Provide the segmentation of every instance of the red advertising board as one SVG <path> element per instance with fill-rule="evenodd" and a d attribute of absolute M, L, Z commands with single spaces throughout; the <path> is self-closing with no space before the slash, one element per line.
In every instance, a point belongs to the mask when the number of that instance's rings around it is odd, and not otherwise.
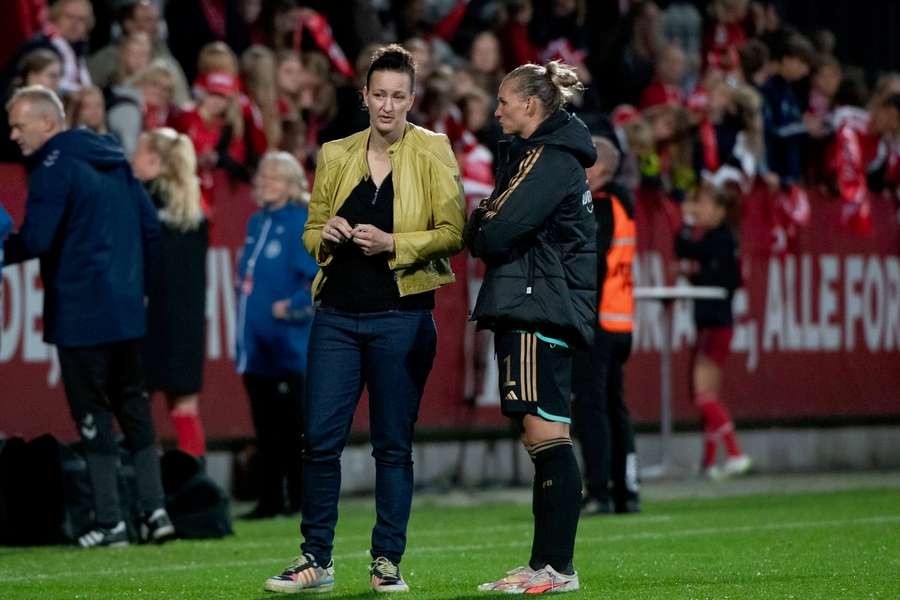
<path fill-rule="evenodd" d="M 738 322 L 725 377 L 724 396 L 738 419 L 764 420 L 839 417 L 900 417 L 900 239 L 894 205 L 878 197 L 873 204 L 876 233 L 868 237 L 854 236 L 839 227 L 837 202 L 814 194 L 812 221 L 790 242 L 791 253 L 775 255 L 770 250 L 772 198 L 759 189 L 747 198 L 742 231 L 746 286 L 735 300 Z M 74 438 L 53 349 L 41 341 L 42 290 L 36 262 L 4 268 L 2 320 L 0 324 L 0 432 L 30 437 L 49 431 L 67 440 Z M 253 435 L 245 393 L 233 366 L 235 258 L 243 242 L 245 220 L 255 209 L 246 186 L 222 179 L 217 187 L 212 245 L 207 262 L 207 358 L 201 408 L 209 436 L 222 439 Z M 435 314 L 439 335 L 438 355 L 422 404 L 419 428 L 462 429 L 503 425 L 496 406 L 475 405 L 468 397 L 476 394 L 489 370 L 465 367 L 474 363 L 470 349 L 473 333 L 466 319 L 470 303 L 467 273 L 474 272 L 463 255 L 453 260 L 458 282 L 439 291 Z M 658 368 L 661 339 L 658 304 L 639 303 L 634 353 L 627 369 L 627 398 L 637 421 L 650 422 L 658 420 Z M 647 193 L 638 199 L 639 254 L 635 272 L 636 285 L 674 283 L 670 249 L 676 222 L 667 203 Z M 689 303 L 675 303 L 673 323 L 676 421 L 695 418 L 686 391 L 687 348 L 693 336 Z M 19 222 L 23 214 L 25 193 L 23 173 L 18 167 L 0 166 L 0 199 Z M 172 434 L 160 400 L 156 401 L 157 422 L 163 437 Z M 364 400 L 355 423 L 356 430 L 366 429 L 367 415 Z"/>

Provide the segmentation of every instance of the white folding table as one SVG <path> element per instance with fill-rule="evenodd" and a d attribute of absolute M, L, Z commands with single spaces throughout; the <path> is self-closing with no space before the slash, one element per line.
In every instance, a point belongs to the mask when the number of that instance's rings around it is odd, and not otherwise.
<path fill-rule="evenodd" d="M 670 468 L 671 454 L 672 422 L 672 370 L 671 366 L 672 338 L 671 304 L 676 300 L 719 299 L 727 298 L 726 288 L 707 286 L 675 285 L 677 286 L 660 286 L 634 287 L 633 294 L 635 300 L 660 302 L 662 306 L 661 317 L 663 331 L 660 363 L 660 459 L 658 464 L 646 467 L 641 470 L 642 477 L 650 479 L 666 476 Z"/>

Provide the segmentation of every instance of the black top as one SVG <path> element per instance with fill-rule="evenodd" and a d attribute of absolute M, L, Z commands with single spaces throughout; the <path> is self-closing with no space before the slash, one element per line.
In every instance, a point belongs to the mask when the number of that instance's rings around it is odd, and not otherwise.
<path fill-rule="evenodd" d="M 684 226 L 676 238 L 675 245 L 676 254 L 681 258 L 692 259 L 698 261 L 698 269 L 690 279 L 693 284 L 703 286 L 712 286 L 725 288 L 728 292 L 727 298 L 710 300 L 694 300 L 694 317 L 697 328 L 714 327 L 729 327 L 733 325 L 732 302 L 733 292 L 741 286 L 742 279 L 738 257 L 737 242 L 729 226 L 724 224 L 705 232 L 699 240 L 693 239 L 692 227 Z"/>
<path fill-rule="evenodd" d="M 350 312 L 372 312 L 392 310 L 429 310 L 434 308 L 434 291 L 400 297 L 394 272 L 388 266 L 388 254 L 382 253 L 369 257 L 351 240 L 333 249 L 333 261 L 323 269 L 326 278 L 320 297 L 323 305 Z M 363 178 L 350 194 L 336 214 L 349 222 L 351 227 L 361 224 L 369 224 L 387 233 L 393 233 L 393 219 L 394 189 L 390 172 L 378 187 L 370 176 Z"/>
<path fill-rule="evenodd" d="M 185 396 L 202 390 L 203 365 L 205 353 L 206 260 L 208 245 L 208 227 L 205 219 L 195 230 L 182 231 L 162 222 L 159 267 L 148 289 L 147 334 L 145 341 L 145 371 L 148 388 Z M 163 208 L 164 204 L 160 192 L 150 185 L 151 197 L 157 208 Z"/>

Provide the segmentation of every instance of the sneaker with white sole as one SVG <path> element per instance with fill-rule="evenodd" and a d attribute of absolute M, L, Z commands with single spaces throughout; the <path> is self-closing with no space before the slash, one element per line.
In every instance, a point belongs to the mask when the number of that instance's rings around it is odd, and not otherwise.
<path fill-rule="evenodd" d="M 481 592 L 508 592 L 511 590 L 516 590 L 523 584 L 530 580 L 537 572 L 528 566 L 521 566 L 508 571 L 504 577 L 496 581 L 485 583 L 478 586 L 477 590 Z"/>
<path fill-rule="evenodd" d="M 168 514 L 164 508 L 158 508 L 151 515 L 142 522 L 141 527 L 141 541 L 144 543 L 150 543 L 161 544 L 174 539 L 176 532 L 173 524 Z"/>
<path fill-rule="evenodd" d="M 372 563 L 370 567 L 371 585 L 372 590 L 379 593 L 402 592 L 409 592 L 409 586 L 403 579 L 399 570 L 399 566 L 388 559 L 384 557 L 378 557 Z"/>
<path fill-rule="evenodd" d="M 752 460 L 746 453 L 735 457 L 728 458 L 723 465 L 721 470 L 724 477 L 732 477 L 741 476 L 749 473 L 752 467 Z"/>
<path fill-rule="evenodd" d="M 527 581 L 521 584 L 516 589 L 506 590 L 506 593 L 519 594 L 534 594 L 570 592 L 578 590 L 580 587 L 577 571 L 569 575 L 557 572 L 552 566 L 547 565 L 541 569 L 536 571 L 534 575 Z"/>
<path fill-rule="evenodd" d="M 267 579 L 264 586 L 265 591 L 284 593 L 313 592 L 328 592 L 334 589 L 334 570 L 333 561 L 324 567 L 320 566 L 314 557 L 309 554 L 303 554 L 296 559 L 280 574 Z"/>
<path fill-rule="evenodd" d="M 91 530 L 79 537 L 78 542 L 79 546 L 83 548 L 104 547 L 112 547 L 127 546 L 129 542 L 127 527 L 124 521 L 121 521 L 114 526 L 109 528 L 100 526 L 96 526 Z"/>

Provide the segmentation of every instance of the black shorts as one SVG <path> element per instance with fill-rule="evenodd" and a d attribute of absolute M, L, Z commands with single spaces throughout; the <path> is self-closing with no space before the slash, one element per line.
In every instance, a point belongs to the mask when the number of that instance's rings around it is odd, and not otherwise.
<path fill-rule="evenodd" d="M 519 332 L 497 332 L 495 336 L 495 347 L 499 371 L 501 407 L 503 414 L 509 417 L 520 418 L 527 414 L 539 416 L 547 420 L 569 424 L 571 420 L 570 401 L 572 358 L 572 352 L 564 343 L 551 340 L 538 334 Z"/>

